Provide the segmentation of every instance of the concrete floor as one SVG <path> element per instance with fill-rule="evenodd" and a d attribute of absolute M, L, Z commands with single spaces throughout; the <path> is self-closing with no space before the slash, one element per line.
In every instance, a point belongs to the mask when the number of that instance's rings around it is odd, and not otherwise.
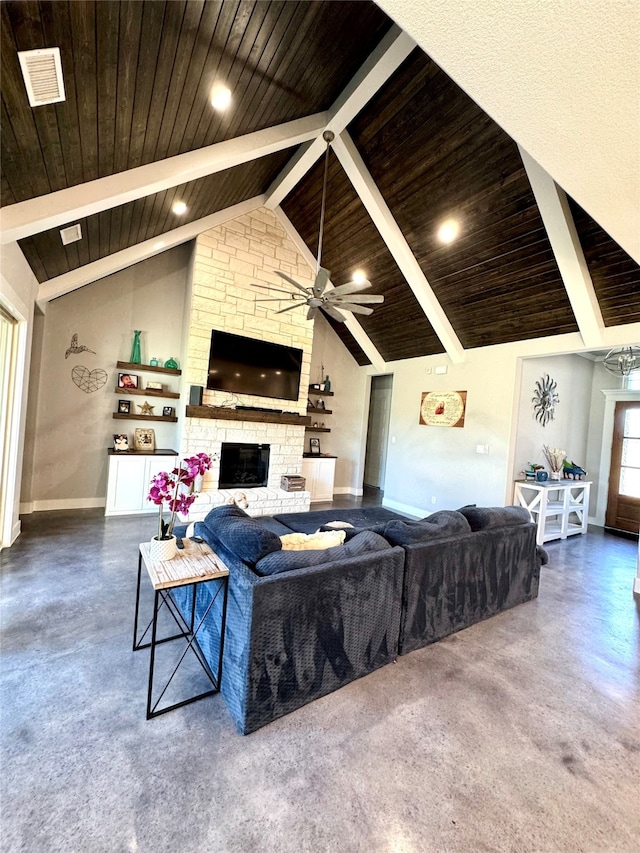
<path fill-rule="evenodd" d="M 153 535 L 152 518 L 104 519 L 97 510 L 62 513 L 38 513 L 25 519 L 23 536 L 2 558 L 2 746 L 1 851 L 163 853 L 313 851 L 366 851 L 372 853 L 470 853 L 475 851 L 621 853 L 640 850 L 640 765 L 639 612 L 631 592 L 637 550 L 635 542 L 594 532 L 549 546 L 550 564 L 542 569 L 540 598 L 410 655 L 246 737 L 238 735 L 219 695 L 146 722 L 147 651 L 131 652 L 137 543 Z"/>

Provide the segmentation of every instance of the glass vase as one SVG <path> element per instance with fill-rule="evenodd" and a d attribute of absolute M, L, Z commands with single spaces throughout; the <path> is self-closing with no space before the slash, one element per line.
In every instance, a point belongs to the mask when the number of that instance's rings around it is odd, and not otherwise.
<path fill-rule="evenodd" d="M 140 340 L 141 330 L 134 330 L 134 335 L 133 339 L 130 359 L 130 363 L 137 364 L 141 364 L 141 347 Z"/>

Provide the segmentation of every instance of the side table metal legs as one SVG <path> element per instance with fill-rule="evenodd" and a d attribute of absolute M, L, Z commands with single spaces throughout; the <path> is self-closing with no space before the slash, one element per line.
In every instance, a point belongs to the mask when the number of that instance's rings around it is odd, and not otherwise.
<path fill-rule="evenodd" d="M 197 582 L 190 584 L 192 599 L 190 625 L 186 622 L 172 600 L 169 589 L 156 589 L 154 593 L 153 617 L 139 639 L 138 626 L 140 611 L 140 593 L 142 561 L 139 557 L 134 627 L 133 651 L 150 647 L 149 673 L 146 718 L 150 719 L 219 692 L 221 679 L 226 614 L 228 577 L 221 577 L 207 582 L 217 587 L 197 625 L 195 625 L 196 609 Z M 189 651 L 193 652 L 211 685 L 209 689 L 172 704 L 159 708 L 160 703 Z M 222 592 L 223 597 L 221 611 L 219 658 L 216 674 L 212 671 L 197 642 L 197 634 Z M 154 679 L 156 659 L 156 650 L 159 645 L 179 639 L 185 639 L 187 644 L 160 692 L 154 702 Z M 179 628 L 180 632 L 166 637 L 158 638 L 158 616 L 164 606 Z M 151 627 L 151 638 L 149 642 L 144 641 Z"/>

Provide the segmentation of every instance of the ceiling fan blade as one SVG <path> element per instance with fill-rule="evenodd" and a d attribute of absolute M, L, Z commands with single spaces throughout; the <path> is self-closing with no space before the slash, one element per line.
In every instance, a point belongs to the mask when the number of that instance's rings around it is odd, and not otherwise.
<path fill-rule="evenodd" d="M 298 300 L 297 305 L 302 304 L 305 300 L 297 294 L 289 294 L 289 300 L 285 300 L 285 297 L 261 298 L 256 298 L 255 301 L 256 303 L 263 302 L 268 302 L 275 301 L 280 302 L 292 300 Z"/>
<path fill-rule="evenodd" d="M 250 286 L 267 290 L 272 291 L 284 293 L 291 295 L 289 291 L 276 287 L 272 285 L 267 285 L 252 283 Z"/>
<path fill-rule="evenodd" d="M 276 314 L 280 314 L 294 309 L 304 304 L 301 302 L 297 302 L 285 308 L 275 312 Z"/>
<path fill-rule="evenodd" d="M 324 291 L 330 278 L 330 271 L 324 268 L 320 267 L 317 274 L 313 287 L 313 293 L 315 297 L 320 297 Z"/>
<path fill-rule="evenodd" d="M 310 307 L 308 311 L 306 317 L 307 320 L 311 320 L 316 318 L 318 314 L 318 309 L 314 307 Z"/>
<path fill-rule="evenodd" d="M 306 288 L 304 287 L 292 278 L 286 274 L 279 271 L 275 271 L 277 275 L 283 278 L 308 296 L 312 288 Z"/>
<path fill-rule="evenodd" d="M 331 317 L 338 322 L 343 323 L 346 321 L 346 317 L 337 310 L 334 306 L 329 303 L 324 303 L 322 310 L 324 311 Z"/>
<path fill-rule="evenodd" d="M 355 302 L 363 304 L 367 303 L 372 304 L 376 303 L 378 304 L 384 302 L 384 296 L 377 294 L 365 295 L 367 294 L 358 294 L 341 297 L 339 296 L 336 300 L 332 299 L 333 291 L 326 295 L 328 300 L 334 302 L 334 304 L 339 305 L 342 300 L 350 302 Z"/>
<path fill-rule="evenodd" d="M 371 283 L 367 280 L 362 282 L 350 282 L 335 288 L 330 292 L 340 295 L 344 295 L 358 292 L 371 287 Z"/>
<path fill-rule="evenodd" d="M 373 309 L 358 305 L 349 303 L 338 303 L 338 307 L 342 310 L 349 311 L 353 313 L 361 314 L 366 315 L 370 315 L 373 313 Z"/>

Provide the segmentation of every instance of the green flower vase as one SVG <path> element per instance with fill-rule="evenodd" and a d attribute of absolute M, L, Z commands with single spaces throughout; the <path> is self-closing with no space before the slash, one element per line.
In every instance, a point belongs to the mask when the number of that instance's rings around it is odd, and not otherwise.
<path fill-rule="evenodd" d="M 131 354 L 130 359 L 130 363 L 137 364 L 141 364 L 141 347 L 140 340 L 141 330 L 134 330 L 134 336 L 132 344 Z"/>

